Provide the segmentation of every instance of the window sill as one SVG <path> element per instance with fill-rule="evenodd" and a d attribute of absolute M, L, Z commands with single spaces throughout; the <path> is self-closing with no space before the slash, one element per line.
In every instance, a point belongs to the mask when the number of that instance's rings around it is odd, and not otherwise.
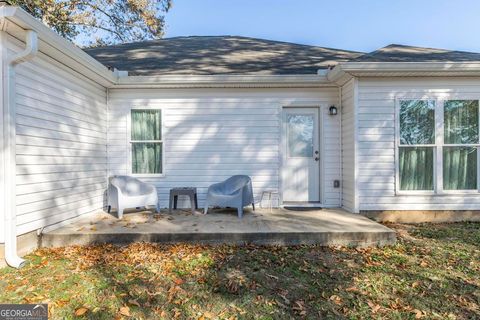
<path fill-rule="evenodd" d="M 164 174 L 131 174 L 131 176 L 138 178 L 165 178 L 166 175 Z"/>
<path fill-rule="evenodd" d="M 477 190 L 449 190 L 445 191 L 445 189 L 441 195 L 469 195 L 480 194 L 480 192 Z"/>
<path fill-rule="evenodd" d="M 429 195 L 427 196 L 432 196 L 439 195 L 434 191 L 396 191 L 395 194 L 397 196 L 424 196 Z"/>
<path fill-rule="evenodd" d="M 426 196 L 436 197 L 457 196 L 476 195 L 480 195 L 480 192 L 477 190 L 459 190 L 457 191 L 445 191 L 441 193 L 431 192 L 397 192 L 396 191 L 395 196 Z"/>

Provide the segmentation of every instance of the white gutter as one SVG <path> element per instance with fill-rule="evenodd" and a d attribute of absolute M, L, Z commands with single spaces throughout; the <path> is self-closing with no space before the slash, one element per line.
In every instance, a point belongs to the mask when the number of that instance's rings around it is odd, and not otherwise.
<path fill-rule="evenodd" d="M 312 75 L 169 75 L 147 76 L 129 76 L 125 73 L 120 73 L 117 82 L 112 88 L 163 88 L 167 89 L 184 88 L 297 88 L 308 88 L 306 87 L 314 88 L 333 85 L 327 79 L 325 75 L 320 74 Z"/>
<path fill-rule="evenodd" d="M 328 72 L 327 77 L 328 80 L 341 86 L 353 77 L 438 77 L 442 76 L 461 77 L 480 77 L 480 62 L 466 62 L 458 61 L 456 62 L 348 62 L 340 63 Z"/>
<path fill-rule="evenodd" d="M 426 72 L 455 72 L 476 73 L 480 72 L 480 63 L 471 61 L 461 61 L 439 62 L 435 62 L 430 62 L 345 62 L 338 65 L 340 68 L 346 72 L 419 72 L 417 73 Z"/>
<path fill-rule="evenodd" d="M 7 87 L 5 100 L 3 128 L 4 132 L 4 172 L 5 194 L 4 209 L 5 221 L 4 225 L 5 229 L 5 259 L 8 265 L 15 268 L 20 268 L 25 265 L 25 260 L 19 257 L 17 253 L 16 202 L 16 183 L 15 179 L 16 173 L 16 144 L 15 140 L 16 136 L 15 79 L 15 67 L 34 58 L 38 51 L 38 41 L 37 32 L 27 29 L 25 39 L 26 45 L 24 50 L 7 59 L 7 71 L 4 75 L 4 82 Z"/>
<path fill-rule="evenodd" d="M 75 45 L 54 32 L 38 20 L 19 7 L 5 5 L 5 3 L 0 1 L 0 19 L 9 26 L 3 30 L 19 40 L 23 40 L 24 34 L 24 30 L 30 30 L 35 31 L 38 35 L 38 43 L 39 51 L 65 65 L 95 82 L 107 87 L 111 86 L 117 81 L 117 76 L 105 66 L 99 62 Z"/>

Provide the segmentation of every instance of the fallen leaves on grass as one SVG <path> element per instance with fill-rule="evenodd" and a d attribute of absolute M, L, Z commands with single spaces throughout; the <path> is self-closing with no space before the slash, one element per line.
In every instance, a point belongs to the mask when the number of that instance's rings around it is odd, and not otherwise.
<path fill-rule="evenodd" d="M 211 246 L 185 244 L 167 245 L 136 243 L 125 246 L 104 245 L 78 246 L 38 250 L 29 257 L 31 263 L 23 269 L 16 271 L 5 269 L 0 271 L 0 299 L 5 302 L 22 303 L 51 302 L 53 318 L 93 317 L 145 319 L 152 318 L 170 319 L 181 318 L 211 319 L 262 318 L 445 318 L 452 317 L 459 319 L 480 318 L 477 289 L 480 285 L 477 275 L 480 270 L 479 229 L 466 224 L 443 226 L 404 226 L 397 245 L 380 248 L 326 248 L 315 246 Z"/>
<path fill-rule="evenodd" d="M 85 315 L 89 310 L 89 309 L 85 307 L 81 307 L 77 309 L 76 309 L 74 313 L 75 315 L 75 316 L 79 317 Z"/>
<path fill-rule="evenodd" d="M 298 300 L 294 302 L 293 309 L 298 315 L 303 316 L 307 315 L 307 311 L 306 309 L 305 302 L 302 300 Z"/>
<path fill-rule="evenodd" d="M 342 302 L 342 298 L 337 295 L 333 295 L 329 297 L 329 300 L 333 302 L 337 305 L 342 305 L 343 301 Z"/>
<path fill-rule="evenodd" d="M 375 314 L 381 309 L 381 306 L 372 302 L 373 301 L 368 300 L 367 303 L 371 309 L 372 313 Z"/>
<path fill-rule="evenodd" d="M 119 309 L 119 314 L 124 316 L 129 317 L 131 316 L 130 312 L 130 308 L 128 306 L 124 306 Z"/>
<path fill-rule="evenodd" d="M 138 307 L 141 307 L 140 303 L 136 300 L 134 299 L 129 299 L 128 302 L 129 304 L 134 305 Z"/>

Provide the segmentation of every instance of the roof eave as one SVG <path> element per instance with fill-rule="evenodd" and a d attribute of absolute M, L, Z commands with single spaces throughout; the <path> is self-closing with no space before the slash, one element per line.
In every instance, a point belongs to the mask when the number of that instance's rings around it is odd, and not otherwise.
<path fill-rule="evenodd" d="M 158 76 L 134 76 L 120 77 L 113 88 L 296 88 L 300 88 L 332 86 L 332 83 L 323 75 L 160 75 Z"/>
<path fill-rule="evenodd" d="M 417 77 L 426 76 L 430 77 L 435 76 L 454 76 L 459 77 L 480 76 L 480 62 L 460 62 L 455 62 L 350 62 L 340 63 L 327 73 L 327 78 L 331 81 L 340 84 L 350 77 L 381 77 L 412 76 Z"/>

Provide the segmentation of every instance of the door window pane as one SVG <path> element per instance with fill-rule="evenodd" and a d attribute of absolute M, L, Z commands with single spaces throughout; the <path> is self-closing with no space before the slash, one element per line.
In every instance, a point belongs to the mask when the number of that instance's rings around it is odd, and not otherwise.
<path fill-rule="evenodd" d="M 400 144 L 405 145 L 428 144 L 434 144 L 435 140 L 435 101 L 431 100 L 402 100 L 400 103 Z"/>
<path fill-rule="evenodd" d="M 400 190 L 433 190 L 434 188 L 433 170 L 434 166 L 434 147 L 401 147 L 399 150 L 399 161 L 400 177 L 399 175 Z"/>
<path fill-rule="evenodd" d="M 478 131 L 479 129 L 478 100 L 450 100 L 444 102 L 444 139 L 446 144 L 475 144 L 479 142 L 479 135 Z"/>
<path fill-rule="evenodd" d="M 477 189 L 477 149 L 473 147 L 443 147 L 443 186 L 445 190 L 473 190 Z"/>
<path fill-rule="evenodd" d="M 314 125 L 314 115 L 288 114 L 287 117 L 287 141 L 288 155 L 291 157 L 313 157 Z"/>
<path fill-rule="evenodd" d="M 137 174 L 162 174 L 162 143 L 132 143 L 132 173 Z"/>

